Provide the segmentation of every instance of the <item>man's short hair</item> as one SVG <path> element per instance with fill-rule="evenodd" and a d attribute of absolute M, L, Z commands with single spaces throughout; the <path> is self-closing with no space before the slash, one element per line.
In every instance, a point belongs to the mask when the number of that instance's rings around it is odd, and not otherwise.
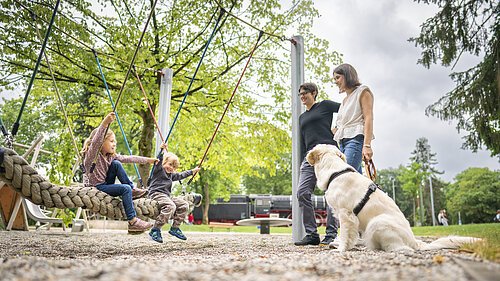
<path fill-rule="evenodd" d="M 316 84 L 311 82 L 308 82 L 301 85 L 300 84 L 299 91 L 300 94 L 300 90 L 303 90 L 308 93 L 312 93 L 315 100 L 318 94 L 318 88 Z"/>

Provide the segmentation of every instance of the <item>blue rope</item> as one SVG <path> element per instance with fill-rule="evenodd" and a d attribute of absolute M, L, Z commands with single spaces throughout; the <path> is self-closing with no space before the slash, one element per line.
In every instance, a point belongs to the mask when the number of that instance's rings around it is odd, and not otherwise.
<path fill-rule="evenodd" d="M 164 143 L 167 143 L 170 136 L 173 130 L 174 125 L 175 125 L 181 110 L 189 93 L 189 92 L 194 81 L 198 71 L 202 63 L 209 46 L 214 36 L 221 19 L 225 12 L 225 10 L 221 8 L 219 16 L 213 30 L 209 39 L 205 46 L 205 47 L 204 51 L 195 71 L 193 76 L 187 89 L 173 121 L 167 136 L 165 139 Z M 160 148 L 160 152 L 157 156 L 157 158 L 159 158 L 162 151 Z"/>
<path fill-rule="evenodd" d="M 99 59 L 95 50 L 92 50 L 94 54 L 99 70 L 106 89 L 107 94 L 113 108 L 114 114 L 115 112 L 117 122 L 119 125 L 122 135 L 123 135 L 126 146 L 129 152 L 129 155 L 133 155 L 123 128 L 118 114 L 116 111 L 115 104 L 111 95 L 104 75 L 101 66 Z M 134 167 L 140 183 L 142 187 L 143 185 L 144 187 L 143 182 L 139 172 L 136 164 L 134 162 Z"/>

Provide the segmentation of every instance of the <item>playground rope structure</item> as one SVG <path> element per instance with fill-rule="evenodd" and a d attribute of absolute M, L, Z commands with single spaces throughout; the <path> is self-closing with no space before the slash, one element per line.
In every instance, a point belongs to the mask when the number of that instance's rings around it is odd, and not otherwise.
<path fill-rule="evenodd" d="M 70 187 L 54 185 L 37 173 L 35 169 L 29 165 L 27 161 L 13 150 L 9 149 L 4 149 L 3 154 L 3 160 L 0 164 L 0 180 L 11 186 L 14 190 L 33 203 L 38 205 L 42 205 L 48 208 L 57 208 L 61 209 L 82 207 L 112 219 L 119 219 L 126 218 L 123 206 L 120 199 L 111 196 L 92 187 L 74 186 Z M 155 219 L 159 213 L 159 206 L 156 200 L 142 198 L 134 200 L 134 205 L 138 216 L 142 218 L 150 218 Z M 2 148 L 0 148 L 0 153 L 2 153 Z"/>

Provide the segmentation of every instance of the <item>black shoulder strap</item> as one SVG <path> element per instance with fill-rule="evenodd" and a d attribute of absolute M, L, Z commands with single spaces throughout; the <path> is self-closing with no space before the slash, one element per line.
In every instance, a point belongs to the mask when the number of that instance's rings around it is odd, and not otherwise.
<path fill-rule="evenodd" d="M 371 183 L 368 188 L 368 189 L 363 198 L 357 205 L 353 210 L 354 214 L 357 216 L 364 206 L 365 206 L 369 199 L 371 194 L 376 191 L 376 190 L 378 187 L 375 183 Z"/>

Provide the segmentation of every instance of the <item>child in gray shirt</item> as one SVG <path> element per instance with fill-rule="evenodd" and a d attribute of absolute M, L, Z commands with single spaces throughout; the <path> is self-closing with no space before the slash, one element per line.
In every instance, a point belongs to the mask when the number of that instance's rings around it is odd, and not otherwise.
<path fill-rule="evenodd" d="M 189 204 L 181 197 L 171 197 L 172 182 L 181 180 L 192 175 L 200 170 L 200 167 L 178 173 L 176 171 L 179 165 L 179 159 L 175 154 L 165 151 L 160 157 L 158 163 L 154 165 L 152 176 L 149 183 L 149 188 L 148 197 L 158 202 L 160 209 L 160 213 L 157 217 L 153 227 L 148 235 L 156 242 L 163 243 L 161 232 L 162 226 L 167 223 L 169 219 L 173 219 L 169 234 L 183 240 L 187 239 L 179 227 L 184 220 L 189 209 Z M 161 148 L 165 148 L 164 144 Z"/>

